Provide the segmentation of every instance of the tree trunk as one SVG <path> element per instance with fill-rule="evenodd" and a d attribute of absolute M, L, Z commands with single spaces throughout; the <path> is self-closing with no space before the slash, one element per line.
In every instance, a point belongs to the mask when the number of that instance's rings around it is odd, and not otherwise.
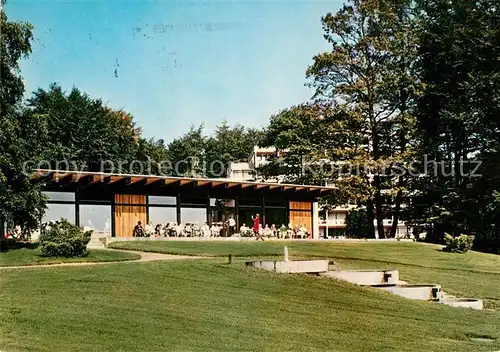
<path fill-rule="evenodd" d="M 400 212 L 402 199 L 402 192 L 400 189 L 397 193 L 395 201 L 395 207 L 393 216 L 393 220 L 390 232 L 390 237 L 393 238 L 396 236 L 397 227 L 398 225 Z"/>
<path fill-rule="evenodd" d="M 377 227 L 378 237 L 381 238 L 381 237 L 386 238 L 386 235 L 384 230 L 383 221 L 384 218 L 383 213 L 383 205 L 382 198 L 380 192 L 379 187 L 376 186 L 377 188 L 375 195 L 375 212 L 377 223 Z M 375 181 L 376 185 L 380 181 Z M 376 176 L 375 178 L 377 179 L 380 177 Z"/>
<path fill-rule="evenodd" d="M 368 223 L 368 228 L 369 230 L 368 237 L 373 238 L 377 238 L 375 237 L 374 218 L 374 210 L 373 203 L 371 200 L 367 202 L 366 207 Z"/>
<path fill-rule="evenodd" d="M 0 214 L 0 250 L 1 252 L 4 248 L 5 234 L 5 224 L 4 219 Z"/>

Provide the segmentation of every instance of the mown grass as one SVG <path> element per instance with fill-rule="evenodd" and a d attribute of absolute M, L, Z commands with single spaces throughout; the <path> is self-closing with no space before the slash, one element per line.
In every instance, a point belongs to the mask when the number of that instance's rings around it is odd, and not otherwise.
<path fill-rule="evenodd" d="M 329 258 L 336 261 L 342 269 L 378 269 L 395 268 L 399 269 L 401 279 L 416 283 L 431 283 L 440 284 L 446 292 L 463 297 L 485 299 L 487 308 L 500 308 L 500 256 L 496 255 L 471 251 L 465 254 L 447 253 L 440 250 L 442 246 L 418 243 L 404 242 L 326 242 L 290 241 L 285 242 L 277 241 L 256 242 L 202 241 L 195 242 L 189 241 L 136 241 L 132 242 L 118 242 L 111 244 L 115 248 L 121 248 L 142 250 L 173 254 L 216 256 L 221 257 L 230 254 L 236 257 L 251 258 L 255 257 L 264 258 L 271 258 L 283 255 L 283 246 L 288 245 L 290 259 L 313 258 Z"/>
<path fill-rule="evenodd" d="M 285 275 L 245 268 L 241 261 L 229 266 L 220 258 L 212 260 L 111 264 L 104 266 L 3 270 L 0 281 L 0 350 L 7 351 L 273 351 L 297 350 L 342 351 L 491 351 L 500 349 L 500 313 L 495 311 L 475 311 L 404 299 L 394 295 L 325 278 L 302 275 Z M 474 340 L 475 336 L 491 340 Z"/>
<path fill-rule="evenodd" d="M 12 249 L 0 252 L 0 267 L 5 266 L 25 266 L 45 264 L 52 264 L 78 262 L 96 262 L 117 261 L 121 261 L 139 259 L 141 255 L 130 253 L 115 251 L 92 249 L 86 256 L 73 258 L 57 257 L 42 257 L 40 250 L 35 244 L 24 248 Z"/>

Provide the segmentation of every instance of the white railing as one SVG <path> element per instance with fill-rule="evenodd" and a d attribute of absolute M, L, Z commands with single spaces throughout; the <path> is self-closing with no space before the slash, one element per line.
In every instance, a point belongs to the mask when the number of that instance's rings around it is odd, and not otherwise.
<path fill-rule="evenodd" d="M 391 219 L 383 219 L 383 226 L 392 226 L 393 222 L 393 220 Z M 406 223 L 401 221 L 399 221 L 397 226 L 399 227 L 404 226 L 406 227 Z M 374 220 L 374 226 L 378 225 L 377 224 L 377 220 Z"/>
<path fill-rule="evenodd" d="M 345 226 L 345 220 L 343 219 L 330 219 L 326 220 L 324 219 L 320 219 L 320 222 L 319 220 L 320 225 L 335 226 Z"/>

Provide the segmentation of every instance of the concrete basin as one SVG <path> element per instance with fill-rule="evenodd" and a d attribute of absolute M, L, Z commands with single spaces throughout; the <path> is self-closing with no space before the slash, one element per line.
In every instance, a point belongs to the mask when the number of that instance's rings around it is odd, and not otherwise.
<path fill-rule="evenodd" d="M 395 285 L 399 280 L 399 270 L 357 270 L 347 271 L 341 270 L 343 271 L 329 271 L 325 273 L 321 273 L 320 275 L 345 281 L 359 285 L 369 286 L 383 284 L 390 284 Z"/>
<path fill-rule="evenodd" d="M 403 285 L 385 284 L 379 285 L 372 285 L 372 287 L 384 290 L 392 293 L 409 299 L 420 300 L 424 300 L 441 301 L 441 289 L 440 285 L 430 284 Z"/>
<path fill-rule="evenodd" d="M 465 308 L 469 308 L 478 310 L 482 310 L 483 308 L 483 301 L 479 299 L 461 298 L 446 298 L 448 299 L 444 299 L 441 303 L 454 307 Z"/>
<path fill-rule="evenodd" d="M 246 265 L 255 268 L 282 273 L 322 273 L 328 271 L 329 260 L 321 260 L 299 261 L 282 261 L 263 260 L 259 261 L 252 261 L 246 262 Z"/>

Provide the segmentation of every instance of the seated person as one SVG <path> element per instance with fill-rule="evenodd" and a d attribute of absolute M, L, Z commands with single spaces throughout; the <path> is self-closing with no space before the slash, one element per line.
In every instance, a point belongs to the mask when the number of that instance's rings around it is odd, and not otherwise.
<path fill-rule="evenodd" d="M 201 231 L 203 237 L 210 237 L 211 232 L 210 229 L 210 228 L 207 222 L 204 222 L 206 223 L 202 226 Z"/>
<path fill-rule="evenodd" d="M 184 228 L 185 235 L 188 237 L 191 237 L 192 235 L 192 228 L 191 223 L 186 223 L 185 227 Z"/>
<path fill-rule="evenodd" d="M 144 229 L 141 222 L 142 221 L 138 221 L 133 230 L 133 237 L 144 237 Z"/>
<path fill-rule="evenodd" d="M 157 224 L 154 231 L 156 236 L 162 236 L 162 226 L 163 228 L 162 224 Z"/>
<path fill-rule="evenodd" d="M 152 225 L 151 222 L 149 222 L 145 225 L 144 232 L 147 237 L 150 237 L 154 235 L 154 230 Z"/>
<path fill-rule="evenodd" d="M 181 223 L 179 223 L 176 227 L 176 236 L 179 237 L 184 237 L 185 235 L 184 229 L 184 225 Z"/>
<path fill-rule="evenodd" d="M 274 236 L 273 235 L 273 233 L 270 227 L 266 224 L 262 232 L 263 234 L 263 236 L 270 237 Z"/>
<path fill-rule="evenodd" d="M 212 238 L 213 237 L 218 237 L 220 233 L 220 231 L 219 227 L 214 224 L 213 223 L 210 229 Z"/>
<path fill-rule="evenodd" d="M 192 232 L 192 236 L 197 237 L 199 237 L 201 235 L 201 231 L 197 221 L 191 226 Z"/>

